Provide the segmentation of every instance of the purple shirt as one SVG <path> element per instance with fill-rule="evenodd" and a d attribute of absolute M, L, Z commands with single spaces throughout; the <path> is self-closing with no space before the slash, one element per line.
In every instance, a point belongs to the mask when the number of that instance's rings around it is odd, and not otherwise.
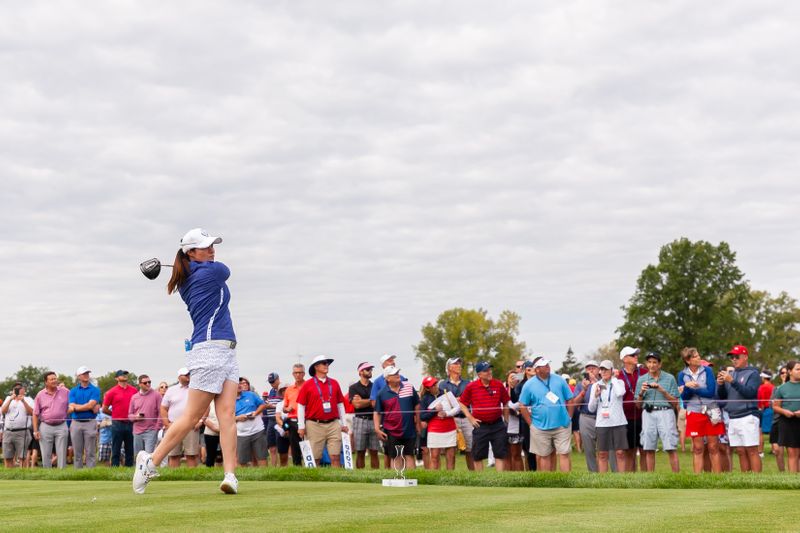
<path fill-rule="evenodd" d="M 156 430 L 160 429 L 161 425 L 160 415 L 161 395 L 157 392 L 151 389 L 145 395 L 140 391 L 131 397 L 129 408 L 129 418 L 133 423 L 133 434 L 140 434 L 149 430 Z M 139 413 L 143 413 L 144 417 L 140 417 Z"/>
<path fill-rule="evenodd" d="M 39 418 L 40 422 L 44 422 L 51 425 L 56 425 L 64 422 L 67 417 L 67 412 L 69 401 L 69 390 L 64 387 L 58 387 L 53 394 L 44 389 L 37 393 L 34 403 L 34 414 Z"/>

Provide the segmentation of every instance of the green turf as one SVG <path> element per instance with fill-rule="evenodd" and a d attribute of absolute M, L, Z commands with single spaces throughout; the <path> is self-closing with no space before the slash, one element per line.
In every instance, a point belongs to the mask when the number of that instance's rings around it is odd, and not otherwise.
<path fill-rule="evenodd" d="M 791 504 L 797 492 L 787 491 L 564 489 L 432 486 L 402 489 L 381 487 L 377 484 L 242 481 L 240 495 L 230 496 L 219 493 L 216 481 L 189 482 L 185 481 L 162 482 L 155 480 L 144 495 L 132 495 L 129 482 L 99 481 L 20 481 L 0 483 L 0 499 L 3 503 L 2 525 L 4 531 L 271 531 L 414 531 L 487 531 L 489 527 L 499 531 L 645 531 L 796 531 L 800 518 L 800 509 Z"/>

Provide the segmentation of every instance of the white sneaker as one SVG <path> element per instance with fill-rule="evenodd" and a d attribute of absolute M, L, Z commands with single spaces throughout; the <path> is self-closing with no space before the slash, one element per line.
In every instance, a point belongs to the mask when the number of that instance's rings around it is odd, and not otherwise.
<path fill-rule="evenodd" d="M 227 494 L 237 494 L 238 490 L 238 481 L 234 473 L 226 473 L 223 480 L 220 485 L 220 490 Z"/>
<path fill-rule="evenodd" d="M 137 494 L 143 494 L 148 483 L 152 479 L 159 476 L 150 454 L 143 450 L 138 453 L 135 467 L 135 471 L 132 484 L 134 492 Z"/>

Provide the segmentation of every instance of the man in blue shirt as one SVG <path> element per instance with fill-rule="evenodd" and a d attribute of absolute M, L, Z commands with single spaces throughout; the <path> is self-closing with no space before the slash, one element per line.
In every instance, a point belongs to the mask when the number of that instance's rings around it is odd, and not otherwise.
<path fill-rule="evenodd" d="M 90 376 L 91 370 L 85 366 L 80 366 L 76 372 L 78 384 L 69 391 L 68 406 L 68 414 L 71 419 L 70 430 L 70 435 L 74 452 L 74 467 L 79 470 L 84 464 L 84 452 L 86 457 L 85 463 L 87 467 L 92 468 L 96 465 L 96 408 L 101 403 L 101 390 L 90 382 Z"/>
<path fill-rule="evenodd" d="M 531 411 L 523 408 L 520 412 L 531 428 L 531 438 L 530 451 L 537 455 L 539 471 L 555 471 L 555 452 L 560 456 L 560 470 L 568 473 L 571 469 L 570 455 L 571 449 L 571 416 L 574 409 L 573 393 L 564 379 L 550 371 L 550 360 L 541 357 L 533 364 L 536 376 L 526 382 L 522 389 L 519 401 L 524 406 L 531 407 Z"/>

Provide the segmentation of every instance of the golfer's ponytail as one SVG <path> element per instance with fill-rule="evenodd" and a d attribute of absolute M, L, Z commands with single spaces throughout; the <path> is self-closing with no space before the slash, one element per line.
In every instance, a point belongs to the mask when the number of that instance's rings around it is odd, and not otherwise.
<path fill-rule="evenodd" d="M 188 276 L 189 268 L 189 257 L 179 248 L 174 260 L 171 278 L 168 282 L 167 287 L 168 294 L 171 294 L 179 289 L 183 284 Z"/>

